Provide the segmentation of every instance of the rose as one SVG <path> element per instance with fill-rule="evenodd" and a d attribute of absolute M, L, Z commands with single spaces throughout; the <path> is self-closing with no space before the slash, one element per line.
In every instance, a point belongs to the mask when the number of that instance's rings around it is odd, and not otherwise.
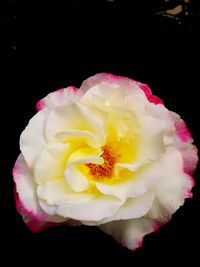
<path fill-rule="evenodd" d="M 31 120 L 21 135 L 20 142 L 21 153 L 18 158 L 13 170 L 14 180 L 16 184 L 16 205 L 28 226 L 34 231 L 38 231 L 51 225 L 63 224 L 74 225 L 97 225 L 101 229 L 112 236 L 124 246 L 130 249 L 135 249 L 141 245 L 144 235 L 154 231 L 161 225 L 169 220 L 174 212 L 183 204 L 185 199 L 192 196 L 191 189 L 194 184 L 194 180 L 191 176 L 196 166 L 198 160 L 196 147 L 192 144 L 193 140 L 183 120 L 176 114 L 166 109 L 160 99 L 152 94 L 150 88 L 146 85 L 124 77 L 120 77 L 109 74 L 98 74 L 83 82 L 79 90 L 73 86 L 51 93 L 37 104 L 38 113 Z"/>

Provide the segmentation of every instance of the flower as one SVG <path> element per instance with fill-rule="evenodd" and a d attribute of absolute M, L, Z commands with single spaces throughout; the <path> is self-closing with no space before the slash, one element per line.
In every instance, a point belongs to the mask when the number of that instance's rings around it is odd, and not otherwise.
<path fill-rule="evenodd" d="M 32 118 L 20 137 L 20 146 L 21 152 L 15 164 L 13 171 L 14 180 L 16 184 L 16 203 L 17 209 L 30 229 L 34 231 L 38 231 L 52 225 L 95 225 L 105 232 L 111 235 L 124 246 L 132 250 L 141 246 L 144 236 L 154 231 L 169 220 L 174 212 L 184 203 L 185 198 L 192 197 L 191 188 L 195 185 L 192 176 L 198 160 L 197 149 L 192 143 L 193 139 L 183 120 L 177 114 L 166 109 L 161 99 L 153 95 L 148 86 L 125 77 L 121 77 L 103 73 L 94 76 L 84 81 L 80 89 L 69 87 L 49 94 L 37 104 L 38 113 Z"/>

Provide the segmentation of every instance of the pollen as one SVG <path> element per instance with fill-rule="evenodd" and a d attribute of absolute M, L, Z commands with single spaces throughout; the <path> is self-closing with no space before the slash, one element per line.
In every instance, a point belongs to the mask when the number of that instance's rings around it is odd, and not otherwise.
<path fill-rule="evenodd" d="M 97 164 L 89 163 L 85 165 L 90 168 L 90 174 L 95 180 L 99 180 L 107 178 L 111 178 L 113 173 L 113 168 L 115 164 L 115 161 L 118 156 L 114 155 L 111 150 L 111 148 L 109 145 L 105 145 L 102 149 L 103 153 L 102 152 L 101 156 L 104 160 L 104 163 L 102 164 Z"/>

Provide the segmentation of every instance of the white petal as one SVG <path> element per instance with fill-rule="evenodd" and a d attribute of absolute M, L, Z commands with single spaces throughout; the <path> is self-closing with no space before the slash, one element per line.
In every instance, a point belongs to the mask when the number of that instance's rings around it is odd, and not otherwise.
<path fill-rule="evenodd" d="M 144 136 L 148 137 L 157 136 L 162 133 L 167 129 L 167 125 L 165 121 L 148 115 L 141 115 L 139 119 L 140 127 L 141 125 L 141 130 Z"/>
<path fill-rule="evenodd" d="M 22 133 L 20 137 L 20 148 L 24 157 L 30 168 L 32 168 L 41 152 L 42 149 L 46 143 L 45 139 L 44 130 L 46 120 L 49 113 L 49 110 L 45 108 L 37 113 L 34 117 L 30 120 L 28 125 Z"/>
<path fill-rule="evenodd" d="M 85 190 L 89 188 L 89 183 L 87 179 L 82 173 L 82 172 L 77 169 L 76 166 L 72 165 L 71 165 L 67 167 L 65 173 L 65 179 L 68 184 L 71 188 L 77 192 L 80 192 Z"/>
<path fill-rule="evenodd" d="M 56 134 L 70 130 L 79 130 L 88 131 L 94 133 L 99 143 L 99 144 L 105 145 L 105 139 L 104 126 L 105 122 L 97 116 L 89 109 L 87 107 L 77 103 L 72 103 L 71 105 L 58 107 L 53 110 L 48 117 L 46 125 L 46 135 L 48 142 L 56 142 Z"/>
<path fill-rule="evenodd" d="M 174 140 L 172 139 L 174 139 L 173 136 L 165 135 L 163 137 L 163 141 L 165 145 L 165 146 L 169 146 L 172 145 Z"/>
<path fill-rule="evenodd" d="M 188 174 L 192 175 L 194 172 L 196 168 L 196 166 L 198 162 L 198 151 L 197 149 L 192 143 L 188 142 L 184 142 L 179 138 L 177 134 L 174 136 L 173 143 L 173 147 L 174 147 L 179 150 L 183 157 L 184 165 L 184 171 Z"/>
<path fill-rule="evenodd" d="M 56 138 L 60 141 L 62 142 L 66 142 L 71 139 L 69 138 L 71 137 L 81 137 L 86 138 L 87 144 L 93 147 L 99 147 L 100 144 L 99 143 L 94 133 L 84 130 L 67 130 L 67 131 L 56 134 Z"/>
<path fill-rule="evenodd" d="M 140 133 L 138 149 L 138 155 L 136 161 L 138 164 L 142 161 L 147 161 L 158 160 L 161 154 L 165 152 L 165 144 L 163 138 L 165 134 L 165 132 L 169 130 L 168 128 L 168 124 L 163 120 L 147 115 L 141 115 L 139 119 L 140 129 Z"/>
<path fill-rule="evenodd" d="M 36 189 L 36 185 L 33 179 L 32 173 L 31 172 L 26 163 L 22 154 L 20 154 L 15 164 L 14 171 L 13 171 L 15 183 L 16 183 L 16 188 L 19 195 L 21 201 L 27 210 L 33 211 L 33 213 L 37 214 L 40 212 L 39 209 L 37 198 L 35 194 Z"/>
<path fill-rule="evenodd" d="M 19 195 L 19 198 L 24 207 L 31 216 L 40 221 L 58 222 L 62 222 L 66 220 L 65 219 L 57 215 L 53 216 L 50 216 L 47 214 L 40 208 L 38 199 L 36 193 L 36 185 L 33 179 L 32 174 L 26 163 L 22 154 L 20 154 L 15 164 L 14 171 L 13 169 L 14 180 L 16 184 L 16 189 Z"/>
<path fill-rule="evenodd" d="M 169 128 L 173 128 L 173 122 L 170 115 L 169 111 L 164 105 L 160 104 L 149 103 L 147 106 L 146 110 L 146 114 L 147 114 L 155 118 L 165 121 L 166 125 L 167 123 Z"/>
<path fill-rule="evenodd" d="M 153 200 L 155 195 L 153 191 L 151 190 L 150 190 L 139 197 L 133 198 L 129 198 L 120 208 L 113 217 L 113 220 L 123 220 L 128 219 L 139 218 L 143 216 L 148 212 L 152 205 Z M 109 219 L 106 221 L 110 221 Z"/>
<path fill-rule="evenodd" d="M 128 163 L 116 163 L 115 166 L 115 172 L 117 176 L 120 172 L 120 170 L 123 170 L 124 168 L 129 170 L 133 172 L 134 172 L 141 167 L 146 165 L 154 161 L 150 160 L 144 160 L 146 161 L 136 162 L 136 161 L 133 163 L 132 164 Z"/>
<path fill-rule="evenodd" d="M 164 178 L 156 183 L 154 187 L 156 198 L 154 204 L 150 213 L 150 216 L 154 218 L 162 218 L 163 216 L 168 220 L 174 212 L 183 204 L 185 199 L 190 191 L 193 185 L 190 176 L 184 173 L 183 168 L 183 160 L 182 156 L 180 152 L 174 148 L 170 147 L 167 150 L 161 161 L 165 169 L 165 173 Z"/>
<path fill-rule="evenodd" d="M 122 202 L 113 197 L 109 196 L 99 196 L 87 202 L 74 204 L 68 204 L 59 206 L 57 210 L 57 214 L 64 217 L 68 217 L 76 220 L 87 221 L 98 221 L 111 216 L 114 215 L 119 208 L 122 204 Z"/>
<path fill-rule="evenodd" d="M 70 86 L 69 87 L 60 89 L 56 91 L 50 93 L 44 98 L 39 101 L 36 106 L 39 110 L 44 107 L 48 107 L 48 108 L 52 109 L 58 106 L 68 105 L 71 104 L 72 101 L 77 98 L 77 96 L 76 92 L 78 89 L 74 87 Z"/>
<path fill-rule="evenodd" d="M 90 89 L 95 87 L 95 86 L 99 86 L 103 84 L 107 84 L 108 86 L 104 86 L 105 90 L 100 90 L 96 87 L 95 91 L 96 90 L 98 91 L 99 95 L 106 95 L 106 90 L 109 90 L 109 87 L 115 86 L 119 86 L 126 96 L 128 95 L 135 94 L 140 94 L 144 95 L 144 93 L 136 83 L 132 80 L 126 77 L 115 76 L 115 75 L 104 73 L 100 73 L 87 79 L 83 82 L 78 92 L 77 93 L 80 97 L 86 95 L 86 94 Z M 112 91 L 111 89 L 111 93 L 112 95 Z"/>
<path fill-rule="evenodd" d="M 40 199 L 39 200 L 39 204 L 43 211 L 44 210 L 48 215 L 53 216 L 55 216 L 57 208 L 57 206 L 52 206 L 47 204 L 44 200 Z"/>
<path fill-rule="evenodd" d="M 165 126 L 163 140 L 164 144 L 167 146 L 171 145 L 173 142 L 173 138 L 175 131 L 174 123 L 171 115 L 171 111 L 170 113 L 169 110 L 164 107 L 164 105 L 160 104 L 156 105 L 152 103 L 149 103 L 147 106 L 146 110 L 146 114 L 164 122 L 165 122 Z"/>
<path fill-rule="evenodd" d="M 140 94 L 142 95 L 131 95 L 127 96 L 125 102 L 126 100 L 126 108 L 130 109 L 134 111 L 139 114 L 144 114 L 147 106 L 149 102 L 148 101 L 146 97 L 147 96 Z"/>
<path fill-rule="evenodd" d="M 135 218 L 139 218 L 143 216 L 148 212 L 152 205 L 154 198 L 155 195 L 153 191 L 151 190 L 149 190 L 149 191 L 142 195 L 142 196 L 135 198 L 129 198 L 119 209 L 113 216 L 107 218 L 100 221 L 96 222 L 91 221 L 87 222 L 86 221 L 82 222 L 83 224 L 88 225 L 98 225 L 113 221 L 122 220 L 132 219 Z"/>
<path fill-rule="evenodd" d="M 136 171 L 131 178 L 128 178 L 121 181 L 120 180 L 114 183 L 115 184 L 111 184 L 104 182 L 97 182 L 96 185 L 99 191 L 100 191 L 105 194 L 110 195 L 117 197 L 123 201 L 130 197 L 137 197 L 141 195 L 147 191 L 150 188 L 160 179 L 162 179 L 163 175 L 163 166 L 160 165 L 162 164 L 156 163 L 150 163 Z"/>
<path fill-rule="evenodd" d="M 125 91 L 120 88 L 120 86 L 116 84 L 111 84 L 103 82 L 103 83 L 97 85 L 89 89 L 83 97 L 82 96 L 81 102 L 89 106 L 91 106 L 91 104 L 96 104 L 94 105 L 98 104 L 94 102 L 94 99 L 102 99 L 102 104 L 106 105 L 104 106 L 117 107 L 121 107 L 125 105 L 125 94 L 124 96 Z M 101 104 L 100 101 L 99 104 Z M 102 105 L 99 106 L 102 107 Z"/>
<path fill-rule="evenodd" d="M 58 144 L 50 144 L 46 145 L 38 159 L 35 165 L 34 171 L 34 175 L 35 181 L 39 184 L 49 180 L 61 178 L 63 178 L 69 149 L 69 144 L 62 144 L 56 143 Z"/>
<path fill-rule="evenodd" d="M 70 164 L 85 163 L 90 163 L 99 164 L 103 164 L 104 161 L 102 157 L 100 157 L 102 153 L 102 150 L 99 148 L 85 147 L 83 148 L 78 149 L 73 153 L 71 154 L 67 162 L 67 168 Z"/>
<path fill-rule="evenodd" d="M 140 219 L 125 220 L 115 221 L 100 225 L 99 228 L 106 233 L 114 237 L 115 240 L 121 244 L 121 245 L 126 247 L 131 250 L 134 250 L 141 246 L 143 241 L 143 237 L 147 234 L 148 234 L 154 231 L 156 225 L 156 221 L 151 219 L 143 218 L 138 218 Z"/>
<path fill-rule="evenodd" d="M 43 200 L 48 204 L 52 206 L 54 205 L 56 206 L 65 204 L 78 203 L 89 201 L 93 199 L 95 197 L 91 194 L 85 193 L 78 193 L 74 191 L 69 187 L 64 179 L 58 179 L 60 180 L 56 180 L 43 184 L 39 185 L 37 188 L 37 193 L 39 198 Z"/>

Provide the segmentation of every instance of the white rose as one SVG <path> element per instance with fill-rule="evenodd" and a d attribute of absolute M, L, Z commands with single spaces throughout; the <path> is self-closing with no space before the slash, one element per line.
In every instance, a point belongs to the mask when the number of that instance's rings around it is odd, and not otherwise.
<path fill-rule="evenodd" d="M 34 231 L 38 231 L 51 225 L 59 224 L 78 225 L 96 225 L 101 229 L 112 236 L 121 244 L 132 250 L 140 246 L 145 235 L 155 230 L 161 225 L 169 220 L 174 212 L 184 203 L 185 198 L 192 196 L 191 189 L 195 182 L 191 176 L 196 166 L 198 160 L 196 147 L 192 145 L 193 140 L 185 124 L 178 115 L 167 110 L 160 99 L 152 94 L 148 86 L 124 77 L 120 77 L 109 74 L 98 74 L 83 82 L 79 90 L 73 86 L 51 93 L 37 104 L 38 112 L 31 120 L 21 135 L 20 142 L 21 153 L 18 158 L 13 170 L 14 180 L 16 184 L 16 202 L 18 211 L 22 214 L 27 225 Z"/>

